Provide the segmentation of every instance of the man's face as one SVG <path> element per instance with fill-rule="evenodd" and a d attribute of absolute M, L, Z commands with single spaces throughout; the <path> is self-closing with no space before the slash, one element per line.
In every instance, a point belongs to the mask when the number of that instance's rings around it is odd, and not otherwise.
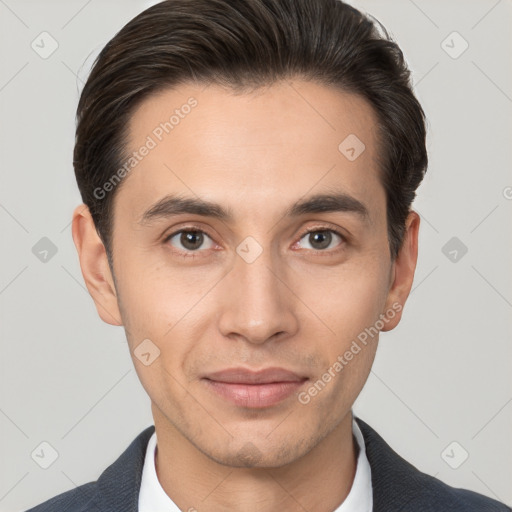
<path fill-rule="evenodd" d="M 157 143 L 128 175 L 115 197 L 113 249 L 117 302 L 132 354 L 144 339 L 152 360 L 157 346 L 161 354 L 149 366 L 132 356 L 138 375 L 151 399 L 155 420 L 218 462 L 238 466 L 251 445 L 254 466 L 277 467 L 305 455 L 346 419 L 370 372 L 379 336 L 368 336 L 366 345 L 359 336 L 392 309 L 394 268 L 390 258 L 387 234 L 385 191 L 379 179 L 376 117 L 364 99 L 316 84 L 299 82 L 278 84 L 255 93 L 237 95 L 216 86 L 201 88 L 186 84 L 147 99 L 133 115 L 130 126 L 130 151 L 137 150 L 151 138 Z M 157 203 L 169 195 L 214 203 L 231 215 L 225 218 L 188 212 L 171 215 L 170 208 L 144 215 Z M 266 384 L 250 384 L 246 374 L 213 375 L 225 369 L 254 371 L 277 367 L 293 373 L 297 377 L 267 376 Z M 345 196 L 341 209 L 306 208 L 289 214 L 293 206 L 322 194 Z M 167 134 L 156 128 L 192 97 L 198 101 Z M 353 133 L 365 146 L 363 153 L 355 138 L 348 139 L 355 151 L 340 144 Z M 397 318 L 386 324 L 386 330 L 397 323 Z M 343 355 L 353 347 L 350 361 Z M 187 236 L 181 230 L 196 231 Z"/>

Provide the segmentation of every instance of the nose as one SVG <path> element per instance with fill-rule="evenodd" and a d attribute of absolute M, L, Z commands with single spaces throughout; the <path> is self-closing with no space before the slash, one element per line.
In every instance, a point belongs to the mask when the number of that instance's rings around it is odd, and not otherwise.
<path fill-rule="evenodd" d="M 297 309 L 300 303 L 299 299 L 294 295 L 289 283 L 290 269 L 287 265 L 280 263 L 271 255 L 270 250 L 264 250 L 256 259 L 250 263 L 237 254 L 232 269 L 222 282 L 222 295 L 219 329 L 224 336 L 232 338 L 241 338 L 252 344 L 262 344 L 271 340 L 283 339 L 296 333 L 298 329 Z"/>

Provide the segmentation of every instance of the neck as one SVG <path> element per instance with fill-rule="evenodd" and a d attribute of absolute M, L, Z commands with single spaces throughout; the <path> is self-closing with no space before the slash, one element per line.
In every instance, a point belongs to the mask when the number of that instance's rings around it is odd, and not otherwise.
<path fill-rule="evenodd" d="M 336 509 L 348 496 L 354 479 L 357 465 L 358 447 L 352 432 L 352 412 L 348 413 L 342 421 L 324 439 L 305 455 L 294 461 L 283 466 L 274 468 L 238 468 L 220 464 L 201 452 L 168 421 L 157 408 L 152 407 L 158 443 L 155 460 L 158 479 L 165 492 L 181 510 L 221 512 L 236 510 L 240 512 L 269 512 L 282 509 L 289 511 L 329 512 Z"/>

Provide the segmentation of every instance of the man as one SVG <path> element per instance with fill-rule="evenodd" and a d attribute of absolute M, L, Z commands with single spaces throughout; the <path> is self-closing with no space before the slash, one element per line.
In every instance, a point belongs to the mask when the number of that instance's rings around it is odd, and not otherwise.
<path fill-rule="evenodd" d="M 352 415 L 351 407 L 366 382 L 376 353 L 379 332 L 392 330 L 399 322 L 413 279 L 417 259 L 419 215 L 410 208 L 427 166 L 424 113 L 412 91 L 401 50 L 365 15 L 337 0 L 169 0 L 149 8 L 125 26 L 103 49 L 83 90 L 78 108 L 74 167 L 83 202 L 73 214 L 73 235 L 86 285 L 104 322 L 124 327 L 136 371 L 151 400 L 154 421 L 98 479 L 47 501 L 32 511 L 315 511 L 319 512 L 511 510 L 503 504 L 468 490 L 456 489 L 420 472 L 398 456 L 368 424 Z"/>

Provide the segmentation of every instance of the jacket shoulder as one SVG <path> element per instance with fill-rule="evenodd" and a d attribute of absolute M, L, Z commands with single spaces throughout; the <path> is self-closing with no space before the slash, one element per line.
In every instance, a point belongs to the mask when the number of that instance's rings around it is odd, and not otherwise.
<path fill-rule="evenodd" d="M 422 472 L 404 459 L 389 446 L 375 430 L 357 416 L 355 419 L 361 429 L 365 442 L 366 455 L 370 464 L 374 507 L 375 512 L 386 512 L 392 510 L 396 512 L 438 512 L 448 510 L 455 512 L 512 512 L 511 508 L 498 501 L 473 491 L 465 489 L 452 487 L 438 479 Z"/>
<path fill-rule="evenodd" d="M 512 512 L 511 508 L 500 502 L 491 498 L 470 490 L 462 488 L 455 488 L 429 475 L 422 473 L 413 466 L 414 470 L 418 473 L 418 479 L 421 483 L 421 487 L 416 488 L 417 495 L 406 503 L 400 510 L 404 512 L 412 511 L 417 512 L 437 512 L 447 510 L 455 512 Z"/>
<path fill-rule="evenodd" d="M 88 505 L 96 492 L 96 488 L 97 482 L 91 482 L 82 485 L 74 489 L 67 491 L 52 498 L 28 510 L 27 512 L 86 512 L 88 509 Z"/>
<path fill-rule="evenodd" d="M 441 510 L 448 510 L 458 512 L 465 512 L 469 511 L 482 512 L 512 512 L 511 508 L 500 502 L 476 492 L 461 488 L 454 488 L 449 486 L 438 480 L 434 479 L 442 486 L 433 492 L 428 491 L 407 503 L 403 511 L 439 512 Z"/>
<path fill-rule="evenodd" d="M 84 484 L 56 496 L 26 511 L 29 512 L 138 512 L 138 497 L 147 444 L 156 427 L 152 425 L 140 433 L 114 462 L 103 471 L 98 480 Z"/>

